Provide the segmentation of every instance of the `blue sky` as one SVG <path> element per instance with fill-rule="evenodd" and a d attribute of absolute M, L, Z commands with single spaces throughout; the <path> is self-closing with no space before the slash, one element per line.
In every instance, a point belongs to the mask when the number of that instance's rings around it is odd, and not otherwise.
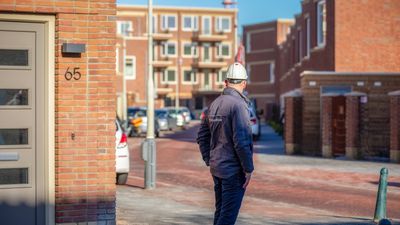
<path fill-rule="evenodd" d="M 299 13 L 301 10 L 301 0 L 238 0 L 239 15 L 239 26 L 241 31 L 242 24 L 243 25 L 264 22 L 272 20 L 279 18 L 293 18 L 295 14 Z M 221 0 L 153 0 L 153 5 L 172 6 L 180 6 L 203 7 L 222 7 Z M 117 0 L 117 4 L 123 4 L 146 5 L 148 0 Z"/>

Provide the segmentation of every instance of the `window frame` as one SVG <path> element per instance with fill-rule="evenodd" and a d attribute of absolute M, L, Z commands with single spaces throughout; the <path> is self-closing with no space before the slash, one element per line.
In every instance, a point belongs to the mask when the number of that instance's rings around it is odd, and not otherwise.
<path fill-rule="evenodd" d="M 189 32 L 198 31 L 199 29 L 199 16 L 195 15 L 182 15 L 181 23 L 182 29 L 182 31 Z M 191 26 L 190 28 L 186 28 L 185 25 L 185 18 L 190 18 L 191 20 Z"/>
<path fill-rule="evenodd" d="M 311 45 L 311 26 L 310 28 L 311 24 L 310 18 L 308 15 L 305 19 L 306 31 L 306 53 L 305 57 L 308 58 L 310 57 Z"/>
<path fill-rule="evenodd" d="M 228 33 L 232 31 L 232 18 L 229 16 L 217 16 L 215 20 L 215 32 L 220 33 Z M 229 23 L 229 29 L 222 29 L 222 20 L 224 19 L 228 19 Z"/>
<path fill-rule="evenodd" d="M 212 34 L 212 17 L 210 16 L 202 16 L 202 22 L 201 33 L 202 35 L 211 36 Z M 205 25 L 204 27 L 205 21 L 204 23 L 205 19 L 209 19 L 209 33 L 207 34 L 208 33 L 204 33 L 205 29 Z"/>
<path fill-rule="evenodd" d="M 125 57 L 124 72 L 124 78 L 127 80 L 135 80 L 136 78 L 136 56 L 132 55 L 128 55 Z M 132 60 L 132 75 L 127 76 L 127 68 L 126 70 L 127 66 L 126 65 L 128 60 L 132 59 L 130 60 Z"/>
<path fill-rule="evenodd" d="M 169 69 L 165 69 L 164 72 L 160 73 L 161 77 L 160 82 L 162 84 L 177 84 L 177 70 L 174 68 L 167 68 Z M 175 75 L 174 77 L 175 77 L 174 81 L 168 81 L 168 71 L 174 71 Z M 166 80 L 164 79 L 165 77 L 166 79 Z"/>
<path fill-rule="evenodd" d="M 163 48 L 161 52 L 161 56 L 164 57 L 177 57 L 178 52 L 176 51 L 178 51 L 177 46 L 177 42 L 175 41 L 167 41 L 162 44 L 163 46 Z M 169 54 L 168 51 L 168 45 L 174 45 L 175 49 L 175 53 L 173 54 Z"/>
<path fill-rule="evenodd" d="M 158 33 L 158 14 L 153 14 L 152 19 L 153 26 L 153 30 L 152 32 L 153 34 Z"/>
<path fill-rule="evenodd" d="M 324 0 L 321 0 L 316 3 L 317 8 L 317 21 L 316 19 L 317 25 L 316 29 L 317 28 L 316 32 L 317 38 L 317 46 L 320 47 L 324 47 L 326 43 L 326 25 L 327 27 L 326 20 L 326 1 Z M 321 20 L 322 18 L 322 22 Z"/>
<path fill-rule="evenodd" d="M 269 65 L 270 78 L 269 81 L 272 85 L 273 84 L 275 83 L 275 62 L 270 62 L 268 63 Z"/>
<path fill-rule="evenodd" d="M 184 41 L 183 40 L 181 45 L 182 47 L 182 51 L 181 53 L 183 58 L 195 58 L 199 57 L 199 44 L 196 42 Z M 186 45 L 190 45 L 191 49 L 191 53 L 189 55 L 185 54 L 185 47 Z"/>
<path fill-rule="evenodd" d="M 223 72 L 227 73 L 227 68 L 223 68 L 225 69 L 220 69 L 217 74 L 215 81 L 215 84 L 219 85 L 224 84 L 224 83 L 226 79 L 226 76 L 225 79 L 222 79 L 222 74 Z"/>
<path fill-rule="evenodd" d="M 178 27 L 178 22 L 177 15 L 175 14 L 162 14 L 161 17 L 161 30 L 164 31 L 177 31 Z M 168 24 L 168 19 L 169 17 L 173 17 L 175 21 L 175 26 L 173 27 L 169 27 Z"/>
<path fill-rule="evenodd" d="M 182 71 L 182 84 L 185 85 L 189 85 L 198 84 L 197 74 L 198 72 L 194 70 L 189 67 L 190 68 L 183 68 Z M 191 73 L 190 75 L 190 79 L 191 77 L 190 81 L 185 81 L 185 72 L 189 72 Z"/>
<path fill-rule="evenodd" d="M 117 23 L 117 34 L 120 35 L 127 37 L 133 36 L 132 35 L 133 29 L 133 25 L 132 21 L 128 20 L 118 20 Z M 123 33 L 122 32 L 122 27 L 120 26 L 127 23 L 129 25 L 128 28 L 127 32 L 128 32 L 127 34 Z"/>
<path fill-rule="evenodd" d="M 232 48 L 231 43 L 226 42 L 222 42 L 217 44 L 215 49 L 216 53 L 216 55 L 215 53 L 217 59 L 227 59 L 231 58 L 232 54 Z M 229 54 L 227 55 L 222 55 L 222 49 L 224 45 L 229 47 Z"/>

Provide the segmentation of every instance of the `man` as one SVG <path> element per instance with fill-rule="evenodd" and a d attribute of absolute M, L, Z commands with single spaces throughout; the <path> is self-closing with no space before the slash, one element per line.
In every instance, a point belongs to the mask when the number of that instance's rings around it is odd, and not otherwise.
<path fill-rule="evenodd" d="M 249 100 L 242 94 L 247 85 L 246 81 L 248 77 L 245 68 L 239 63 L 234 63 L 228 68 L 227 75 L 225 82 L 226 86 L 222 93 L 210 106 L 202 120 L 197 139 L 203 159 L 208 167 L 210 165 L 210 171 L 213 177 L 214 182 L 215 200 L 215 206 L 214 225 L 231 225 L 235 224 L 246 188 L 249 183 L 253 170 L 254 170 L 252 157 L 253 151 L 251 126 L 250 128 Z"/>

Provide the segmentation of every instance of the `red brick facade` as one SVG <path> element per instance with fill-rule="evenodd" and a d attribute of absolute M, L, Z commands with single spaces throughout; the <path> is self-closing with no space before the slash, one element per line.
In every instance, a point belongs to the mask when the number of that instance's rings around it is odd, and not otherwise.
<path fill-rule="evenodd" d="M 115 224 L 115 200 L 116 196 L 115 181 L 115 73 L 115 19 L 116 7 L 115 0 L 107 0 L 91 1 L 87 0 L 77 1 L 57 1 L 53 0 L 43 1 L 13 1 L 1 0 L 0 5 L 0 13 L 21 13 L 41 15 L 51 15 L 55 17 L 55 74 L 49 74 L 55 77 L 55 201 L 55 221 L 48 221 L 51 223 L 85 224 L 91 221 L 97 224 Z M 86 52 L 79 57 L 61 53 L 61 47 L 63 43 L 86 43 Z M 68 67 L 78 67 L 82 77 L 78 80 L 68 81 L 63 77 Z"/>
<path fill-rule="evenodd" d="M 390 96 L 390 136 L 391 134 L 390 143 L 390 158 L 392 162 L 400 162 L 400 91 L 396 91 L 389 94 Z"/>
<path fill-rule="evenodd" d="M 175 106 L 176 93 L 178 92 L 180 106 L 186 106 L 199 115 L 202 109 L 220 94 L 224 86 L 223 82 L 217 80 L 222 71 L 226 71 L 229 64 L 233 63 L 237 47 L 236 39 L 237 9 L 165 7 L 154 7 L 153 13 L 154 17 L 153 47 L 153 67 L 156 92 L 156 107 Z M 117 21 L 124 23 L 131 23 L 133 29 L 125 34 L 117 34 L 118 63 L 119 61 L 117 94 L 122 97 L 122 83 L 124 72 L 124 50 L 127 57 L 136 57 L 135 78 L 127 79 L 128 106 L 146 106 L 145 92 L 147 72 L 147 6 L 135 6 L 119 5 L 117 11 Z M 196 18 L 196 29 L 184 29 L 183 22 L 185 16 Z M 216 29 L 216 24 L 220 17 L 229 20 L 229 29 L 222 31 Z M 197 54 L 188 55 L 184 53 L 184 44 L 193 44 Z M 171 16 L 175 22 L 175 28 L 167 29 L 162 28 L 166 25 L 165 16 Z M 229 46 L 229 54 L 221 57 L 217 53 L 220 45 Z M 175 48 L 175 54 L 165 54 L 165 43 L 171 43 Z M 193 71 L 195 79 L 189 81 L 184 79 L 184 71 Z M 164 79 L 169 70 L 175 72 L 175 81 L 168 81 Z M 209 19 L 209 33 L 205 34 L 205 19 Z M 209 54 L 205 55 L 206 47 Z"/>
<path fill-rule="evenodd" d="M 301 153 L 302 133 L 301 129 L 302 125 L 302 97 L 299 95 L 294 95 L 285 97 L 285 109 L 286 107 L 285 116 L 284 130 L 285 146 L 286 154 L 292 154 Z"/>
<path fill-rule="evenodd" d="M 255 99 L 258 108 L 264 110 L 266 120 L 272 119 L 272 108 L 276 103 L 278 92 L 278 85 L 279 83 L 276 77 L 277 70 L 276 68 L 278 52 L 278 44 L 279 44 L 286 40 L 286 36 L 293 22 L 293 20 L 279 20 L 265 23 L 243 26 L 243 42 L 245 45 L 246 53 L 245 55 L 247 71 L 249 75 L 249 80 L 247 88 L 249 98 Z"/>

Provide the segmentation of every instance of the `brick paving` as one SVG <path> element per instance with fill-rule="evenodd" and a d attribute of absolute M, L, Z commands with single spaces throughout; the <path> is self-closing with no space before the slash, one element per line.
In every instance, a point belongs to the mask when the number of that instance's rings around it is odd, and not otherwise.
<path fill-rule="evenodd" d="M 394 224 L 400 224 L 400 165 L 381 162 L 372 162 L 325 159 L 312 157 L 290 156 L 283 155 L 282 144 L 280 137 L 276 136 L 269 127 L 264 126 L 262 139 L 255 144 L 255 172 L 243 203 L 237 224 L 333 224 L 347 225 L 370 224 L 374 211 L 378 176 L 380 168 L 384 166 L 389 168 L 388 209 L 388 216 L 394 219 Z M 140 138 L 133 138 L 129 139 L 132 159 L 131 171 L 127 185 L 117 187 L 117 216 L 119 225 L 146 224 L 150 225 L 167 224 L 212 224 L 213 200 L 212 182 L 208 169 L 204 166 L 194 139 L 198 128 L 198 123 L 193 123 L 186 131 L 164 134 L 157 142 L 157 188 L 153 190 L 143 190 L 143 162 L 140 158 Z"/>

